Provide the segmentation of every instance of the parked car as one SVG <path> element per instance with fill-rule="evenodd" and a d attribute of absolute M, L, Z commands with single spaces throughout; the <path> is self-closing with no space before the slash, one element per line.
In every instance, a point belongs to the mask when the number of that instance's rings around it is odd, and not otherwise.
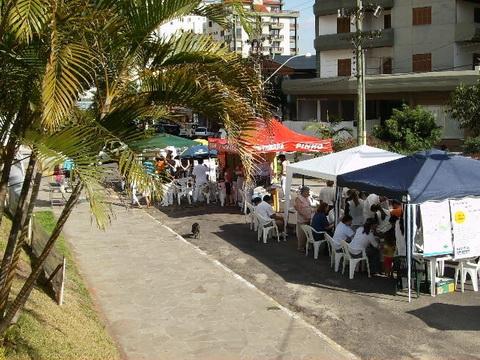
<path fill-rule="evenodd" d="M 179 134 L 180 136 L 180 127 L 178 124 L 174 124 L 166 122 L 158 122 L 154 125 L 155 131 L 155 132 L 160 133 L 166 133 L 178 136 Z"/>
<path fill-rule="evenodd" d="M 214 135 L 214 133 L 210 131 L 205 127 L 197 127 L 194 133 L 195 137 L 213 137 Z"/>

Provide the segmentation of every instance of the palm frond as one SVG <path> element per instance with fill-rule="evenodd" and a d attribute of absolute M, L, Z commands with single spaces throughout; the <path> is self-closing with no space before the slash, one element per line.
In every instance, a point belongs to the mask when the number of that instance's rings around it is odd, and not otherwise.
<path fill-rule="evenodd" d="M 10 31 L 20 40 L 28 43 L 32 41 L 35 33 L 39 34 L 47 23 L 50 6 L 48 1 L 44 0 L 17 0 L 14 7 L 12 9 L 9 14 L 9 21 Z"/>
<path fill-rule="evenodd" d="M 43 123 L 47 128 L 52 129 L 56 128 L 71 110 L 80 95 L 92 85 L 93 79 L 92 75 L 95 70 L 94 55 L 87 47 L 79 43 L 69 43 L 65 45 L 60 45 L 58 49 L 53 49 L 50 58 L 43 81 Z"/>

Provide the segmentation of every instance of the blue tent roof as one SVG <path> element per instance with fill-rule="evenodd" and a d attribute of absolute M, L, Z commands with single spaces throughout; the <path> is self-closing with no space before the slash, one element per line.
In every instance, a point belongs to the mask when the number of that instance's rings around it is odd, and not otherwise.
<path fill-rule="evenodd" d="M 347 187 L 378 194 L 402 201 L 406 200 L 403 196 L 410 195 L 410 203 L 420 203 L 430 200 L 441 200 L 451 198 L 460 198 L 468 196 L 480 196 L 480 161 L 461 156 L 453 155 L 437 150 L 430 150 L 378 165 L 337 176 L 338 186 Z"/>

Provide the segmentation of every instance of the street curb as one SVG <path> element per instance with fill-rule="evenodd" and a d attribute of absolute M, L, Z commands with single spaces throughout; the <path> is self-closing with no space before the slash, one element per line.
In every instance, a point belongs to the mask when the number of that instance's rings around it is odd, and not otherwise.
<path fill-rule="evenodd" d="M 300 314 L 292 311 L 279 303 L 267 294 L 262 291 L 249 281 L 244 278 L 201 249 L 196 245 L 188 241 L 168 226 L 164 224 L 146 211 L 144 211 L 146 215 L 152 219 L 171 233 L 176 236 L 177 239 L 192 247 L 197 252 L 211 261 L 216 265 L 228 273 L 248 287 L 253 289 L 267 299 L 275 304 L 275 306 L 284 312 L 290 317 L 299 321 L 308 328 L 309 328 L 320 338 L 348 358 L 354 360 L 361 359 L 337 343 L 303 318 Z"/>

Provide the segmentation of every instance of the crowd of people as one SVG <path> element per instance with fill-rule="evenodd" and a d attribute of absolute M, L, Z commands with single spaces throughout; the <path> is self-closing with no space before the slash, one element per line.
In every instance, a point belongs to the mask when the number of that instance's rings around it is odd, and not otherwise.
<path fill-rule="evenodd" d="M 342 242 L 347 241 L 348 249 L 352 258 L 359 258 L 365 252 L 368 257 L 372 274 L 383 271 L 388 275 L 392 273 L 393 258 L 395 254 L 405 256 L 405 243 L 403 225 L 403 211 L 400 203 L 375 194 L 365 194 L 350 188 L 342 197 L 340 215 L 340 221 L 336 225 L 334 208 L 335 196 L 334 182 L 327 182 L 327 186 L 321 189 L 318 198 L 319 204 L 314 212 L 311 204 L 310 188 L 303 186 L 295 200 L 294 207 L 297 213 L 297 245 L 298 251 L 304 252 L 306 244 L 306 235 L 302 229 L 301 225 L 308 224 L 317 232 L 329 234 L 332 238 L 334 246 L 333 251 L 342 252 Z M 314 234 L 316 240 L 323 240 L 323 234 Z M 381 264 L 381 259 L 383 259 L 383 270 Z"/>

